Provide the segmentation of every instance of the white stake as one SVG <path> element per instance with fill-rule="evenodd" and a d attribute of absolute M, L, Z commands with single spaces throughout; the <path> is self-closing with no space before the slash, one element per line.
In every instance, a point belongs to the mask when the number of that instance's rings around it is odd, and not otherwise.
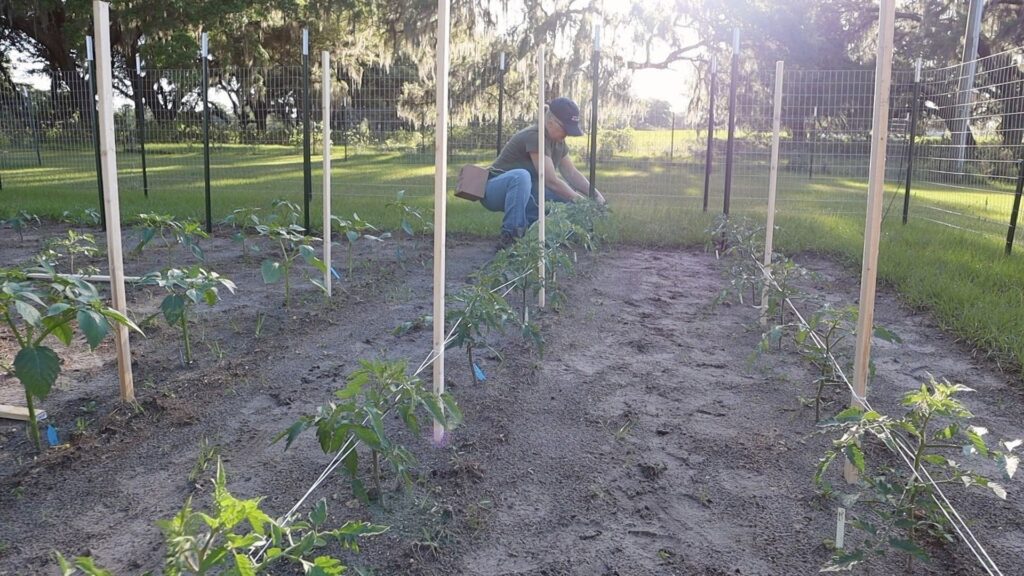
<path fill-rule="evenodd" d="M 94 19 L 96 84 L 98 93 L 98 106 L 101 171 L 103 178 L 106 233 L 112 302 L 112 307 L 122 314 L 127 315 L 123 264 L 115 133 L 112 79 L 112 64 L 110 42 L 109 3 L 93 0 Z M 120 396 L 123 401 L 133 401 L 135 397 L 131 361 L 131 354 L 128 328 L 120 324 L 114 324 L 113 328 L 119 373 Z"/>
<path fill-rule="evenodd" d="M 537 67 L 538 71 L 538 205 L 538 232 L 540 244 L 540 259 L 538 273 L 540 285 L 538 293 L 538 306 L 543 309 L 546 304 L 546 247 L 545 214 L 546 198 L 545 175 L 546 160 L 545 143 L 546 130 L 545 95 L 545 46 L 541 45 L 538 51 Z"/>
<path fill-rule="evenodd" d="M 835 549 L 842 550 L 845 546 L 845 534 L 846 512 L 845 508 L 839 506 L 837 513 L 837 520 L 835 544 Z"/>
<path fill-rule="evenodd" d="M 324 284 L 326 288 L 328 299 L 332 296 L 333 277 L 331 235 L 331 125 L 331 80 L 330 55 L 328 51 L 323 51 L 321 68 L 322 76 L 322 105 L 323 175 L 323 256 L 326 267 L 324 274 Z"/>
<path fill-rule="evenodd" d="M 780 133 L 783 92 L 783 81 L 784 61 L 777 61 L 776 66 L 773 118 L 773 130 L 770 167 L 770 172 L 764 257 L 763 262 L 765 269 L 765 284 L 762 290 L 761 307 L 761 325 L 767 325 L 768 304 L 767 300 L 769 279 L 766 277 L 770 274 L 767 269 L 772 263 L 774 225 L 775 217 Z"/>
<path fill-rule="evenodd" d="M 883 199 L 889 111 L 889 99 L 893 51 L 895 8 L 895 0 L 881 0 L 876 66 L 871 149 L 867 205 L 864 240 L 858 322 L 856 330 L 856 350 L 854 366 L 854 391 L 851 401 L 851 406 L 863 408 L 867 392 L 877 275 L 877 267 Z M 855 483 L 858 479 L 858 471 L 848 460 L 844 468 L 844 476 L 848 482 Z"/>
<path fill-rule="evenodd" d="M 437 117 L 435 128 L 434 226 L 433 343 L 435 359 L 433 365 L 433 391 L 440 396 L 445 390 L 445 351 L 444 347 L 445 329 L 445 264 L 446 224 L 448 111 L 450 7 L 449 0 L 438 0 L 438 14 L 436 60 L 436 93 Z M 442 443 L 445 431 L 441 422 L 434 420 L 433 435 L 435 443 Z"/>

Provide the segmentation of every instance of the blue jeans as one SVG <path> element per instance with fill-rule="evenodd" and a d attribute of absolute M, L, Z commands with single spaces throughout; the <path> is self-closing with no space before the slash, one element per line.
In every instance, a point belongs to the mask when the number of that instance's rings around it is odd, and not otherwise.
<path fill-rule="evenodd" d="M 526 169 L 514 169 L 490 178 L 485 188 L 485 195 L 481 202 L 489 211 L 504 212 L 501 231 L 514 236 L 521 230 L 525 230 L 538 219 L 538 199 L 536 178 Z M 546 187 L 546 201 L 565 202 L 550 189 Z"/>

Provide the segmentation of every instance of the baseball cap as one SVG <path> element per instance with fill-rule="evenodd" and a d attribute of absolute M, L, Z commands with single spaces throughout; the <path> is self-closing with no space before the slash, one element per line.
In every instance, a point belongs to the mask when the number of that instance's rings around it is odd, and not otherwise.
<path fill-rule="evenodd" d="M 579 126 L 580 112 L 578 105 L 570 99 L 565 97 L 558 97 L 549 102 L 549 109 L 562 124 L 569 136 L 582 136 L 583 132 Z"/>

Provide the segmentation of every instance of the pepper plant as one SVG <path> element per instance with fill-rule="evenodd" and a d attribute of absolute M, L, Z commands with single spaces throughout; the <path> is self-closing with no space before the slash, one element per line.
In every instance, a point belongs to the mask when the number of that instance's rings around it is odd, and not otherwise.
<path fill-rule="evenodd" d="M 345 470 L 350 478 L 354 494 L 364 502 L 369 500 L 369 495 L 359 475 L 359 455 L 352 442 L 361 441 L 371 452 L 371 479 L 378 499 L 384 499 L 381 484 L 381 460 L 389 464 L 398 479 L 407 486 L 411 485 L 410 467 L 415 464 L 415 458 L 408 449 L 391 439 L 385 427 L 385 416 L 396 411 L 406 427 L 415 435 L 419 435 L 421 429 L 420 418 L 423 413 L 440 422 L 449 430 L 458 425 L 462 417 L 454 398 L 446 392 L 439 397 L 429 390 L 418 377 L 409 375 L 405 361 L 359 360 L 360 368 L 348 376 L 345 388 L 335 392 L 335 400 L 319 408 L 315 414 L 304 416 L 275 439 L 286 439 L 286 450 L 303 431 L 314 428 L 322 450 L 328 454 L 346 453 L 343 460 Z"/>
<path fill-rule="evenodd" d="M 75 266 L 75 258 L 79 256 L 84 257 L 96 257 L 102 253 L 101 249 L 97 246 L 94 236 L 88 233 L 79 233 L 70 228 L 66 236 L 53 238 L 46 243 L 46 249 L 42 257 L 55 265 L 60 258 L 67 257 L 69 273 L 75 274 L 78 270 Z"/>
<path fill-rule="evenodd" d="M 37 227 L 41 224 L 41 220 L 37 215 L 21 210 L 11 217 L 1 222 L 11 228 L 19 235 L 19 241 L 24 242 L 24 231 L 34 223 Z"/>
<path fill-rule="evenodd" d="M 204 512 L 194 510 L 190 496 L 180 511 L 169 519 L 158 522 L 165 539 L 164 574 L 201 576 L 219 574 L 246 576 L 277 574 L 299 570 L 304 574 L 322 576 L 340 576 L 347 569 L 341 560 L 322 551 L 333 541 L 344 550 L 359 552 L 359 539 L 384 533 L 389 527 L 358 521 L 349 521 L 334 529 L 325 529 L 328 512 L 326 500 L 322 498 L 303 521 L 273 520 L 261 507 L 261 498 L 241 499 L 231 494 L 227 487 L 226 472 L 218 458 L 214 487 L 212 511 Z M 113 572 L 101 568 L 88 556 L 67 560 L 57 552 L 56 557 L 62 576 L 113 576 Z M 154 572 L 146 572 L 143 576 L 152 576 Z"/>
<path fill-rule="evenodd" d="M 50 265 L 44 264 L 32 271 L 48 274 L 47 280 L 32 280 L 23 272 L 11 270 L 0 270 L 0 319 L 13 336 L 19 348 L 12 365 L 2 367 L 13 374 L 23 385 L 29 414 L 28 433 L 35 447 L 41 450 L 41 445 L 34 400 L 45 400 L 61 372 L 61 362 L 56 352 L 45 343 L 52 336 L 65 345 L 71 344 L 76 326 L 82 332 L 89 347 L 94 350 L 109 333 L 112 324 L 119 324 L 141 333 L 138 327 L 129 319 L 103 302 L 94 286 L 80 279 L 59 276 Z"/>
<path fill-rule="evenodd" d="M 405 198 L 405 190 L 397 191 L 396 199 L 385 206 L 397 212 L 400 223 L 400 228 L 407 236 L 411 238 L 415 237 L 417 229 L 424 232 L 433 231 L 433 223 L 429 216 L 429 211 L 423 211 L 408 202 Z"/>
<path fill-rule="evenodd" d="M 382 242 L 392 236 L 387 232 L 380 234 L 371 234 L 368 232 L 377 232 L 378 230 L 375 226 L 362 219 L 354 212 L 351 219 L 344 219 L 337 216 L 331 216 L 332 228 L 344 237 L 348 241 L 347 250 L 347 264 L 348 278 L 351 279 L 354 265 L 353 252 L 354 245 L 359 239 L 363 238 L 373 241 Z"/>
<path fill-rule="evenodd" d="M 326 263 L 316 255 L 316 251 L 311 244 L 319 240 L 305 235 L 305 229 L 296 224 L 280 225 L 271 225 L 261 224 L 256 227 L 259 234 L 278 246 L 279 259 L 267 258 L 261 263 L 261 274 L 266 284 L 274 284 L 284 280 L 285 306 L 290 306 L 291 271 L 299 257 L 322 273 L 326 271 Z M 327 289 L 320 277 L 310 276 L 306 273 L 306 278 L 314 285 L 326 294 Z"/>
<path fill-rule="evenodd" d="M 1006 499 L 1007 491 L 990 478 L 961 464 L 954 457 L 975 457 L 992 462 L 1006 480 L 1012 480 L 1018 467 L 1019 457 L 1012 452 L 1023 443 L 1020 439 L 998 443 L 999 449 L 991 447 L 985 439 L 988 430 L 967 423 L 974 416 L 956 396 L 972 390 L 966 386 L 931 380 L 903 396 L 902 403 L 909 410 L 902 417 L 894 418 L 872 411 L 850 408 L 842 412 L 825 425 L 825 429 L 838 431 L 841 435 L 821 460 L 814 477 L 816 483 L 829 493 L 834 492 L 824 475 L 841 454 L 856 467 L 861 477 L 859 492 L 843 498 L 845 506 L 852 507 L 852 526 L 864 532 L 864 541 L 850 550 L 840 550 L 822 571 L 836 571 L 849 569 L 892 548 L 909 554 L 908 563 L 913 558 L 928 559 L 923 547 L 923 540 L 954 541 L 951 527 L 936 497 L 936 485 L 977 487 L 990 491 L 1000 499 Z M 910 461 L 909 467 L 879 466 L 869 471 L 861 444 L 866 437 L 876 438 L 889 449 Z"/>
<path fill-rule="evenodd" d="M 139 214 L 136 228 L 139 232 L 139 240 L 132 252 L 141 253 L 150 242 L 157 238 L 161 239 L 166 247 L 170 247 L 169 235 L 179 244 L 187 249 L 199 260 L 204 260 L 204 255 L 198 241 L 209 237 L 200 223 L 193 220 L 176 221 L 170 215 L 150 214 Z"/>
<path fill-rule="evenodd" d="M 255 207 L 244 207 L 232 211 L 223 221 L 223 223 L 231 226 L 236 232 L 231 239 L 241 244 L 243 257 L 248 256 L 249 250 L 258 251 L 258 246 L 254 245 L 250 246 L 247 242 L 248 233 L 258 233 L 257 228 L 260 224 L 259 213 L 261 208 Z"/>
<path fill-rule="evenodd" d="M 169 325 L 180 330 L 184 351 L 184 360 L 187 365 L 193 362 L 189 326 L 189 322 L 195 306 L 202 303 L 213 307 L 220 299 L 220 288 L 223 287 L 233 294 L 236 287 L 232 281 L 214 272 L 198 266 L 194 266 L 186 269 L 171 268 L 163 271 L 149 274 L 143 277 L 139 283 L 158 286 L 164 289 L 167 293 L 160 306 L 160 311 Z"/>
<path fill-rule="evenodd" d="M 59 219 L 60 222 L 80 227 L 93 226 L 98 226 L 101 221 L 100 214 L 98 210 L 91 208 L 87 208 L 75 211 L 69 210 L 63 211 Z"/>

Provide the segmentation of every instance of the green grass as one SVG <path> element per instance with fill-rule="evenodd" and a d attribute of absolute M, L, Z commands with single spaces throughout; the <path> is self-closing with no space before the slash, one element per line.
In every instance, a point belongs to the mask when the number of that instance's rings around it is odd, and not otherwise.
<path fill-rule="evenodd" d="M 912 200 L 910 224 L 901 226 L 902 194 L 890 183 L 884 203 L 891 207 L 883 224 L 879 278 L 897 289 L 910 305 L 931 310 L 939 324 L 1018 371 L 1024 353 L 1024 255 L 1002 256 L 1011 194 L 987 193 L 916 186 Z M 722 174 L 713 175 L 709 214 L 702 214 L 703 167 L 692 163 L 650 163 L 630 157 L 600 164 L 597 183 L 613 205 L 614 217 L 608 230 L 615 241 L 652 246 L 702 245 L 705 229 L 722 206 Z M 792 254 L 811 251 L 832 254 L 858 270 L 862 249 L 866 184 L 854 179 L 831 177 L 808 179 L 806 175 L 783 171 L 779 183 L 777 249 Z M 432 206 L 433 155 L 395 152 L 361 153 L 342 160 L 343 151 L 336 146 L 333 168 L 333 204 L 336 215 L 356 212 L 363 218 L 390 230 L 398 226 L 398 214 L 385 206 L 398 190 L 406 190 L 411 202 L 427 210 Z M 22 210 L 54 218 L 66 210 L 97 206 L 93 158 L 87 151 L 43 152 L 43 167 L 35 166 L 34 151 L 1 157 L 0 217 Z M 218 146 L 212 154 L 212 209 L 217 221 L 239 206 L 267 206 L 274 197 L 302 202 L 301 153 L 294 147 Z M 204 215 L 201 148 L 184 145 L 161 145 L 148 147 L 149 198 L 143 197 L 138 154 L 120 154 L 121 211 L 127 221 L 140 212 L 158 212 L 199 219 Z M 747 165 L 736 174 L 731 212 L 763 219 L 766 205 L 767 168 Z M 473 203 L 450 197 L 448 230 L 454 234 L 496 236 L 501 217 Z M 320 159 L 314 155 L 312 222 L 319 223 Z M 450 162 L 450 182 L 463 162 L 488 163 L 489 153 L 468 154 Z M 930 222 L 928 218 L 982 233 L 965 231 Z M 669 131 L 662 131 L 654 137 L 664 140 Z"/>

